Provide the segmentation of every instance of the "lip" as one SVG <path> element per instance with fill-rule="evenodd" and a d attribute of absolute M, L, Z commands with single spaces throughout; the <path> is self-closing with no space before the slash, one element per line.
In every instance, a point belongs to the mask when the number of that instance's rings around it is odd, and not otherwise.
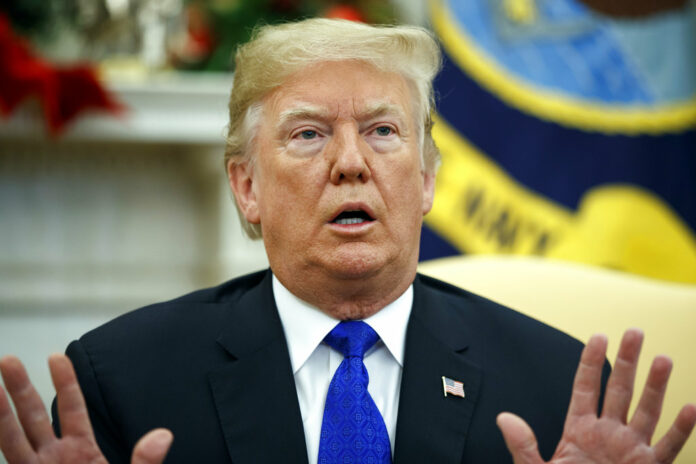
<path fill-rule="evenodd" d="M 362 202 L 348 202 L 341 205 L 333 214 L 329 220 L 328 223 L 332 225 L 340 226 L 344 227 L 359 226 L 370 224 L 376 220 L 375 214 L 371 208 L 366 204 Z M 345 211 L 354 211 L 361 210 L 365 212 L 373 221 L 359 224 L 345 225 L 337 224 L 333 222 L 339 215 Z"/>
<path fill-rule="evenodd" d="M 376 227 L 375 220 L 356 224 L 348 224 L 326 223 L 330 231 L 338 237 L 345 239 L 349 239 L 353 240 L 362 238 Z"/>

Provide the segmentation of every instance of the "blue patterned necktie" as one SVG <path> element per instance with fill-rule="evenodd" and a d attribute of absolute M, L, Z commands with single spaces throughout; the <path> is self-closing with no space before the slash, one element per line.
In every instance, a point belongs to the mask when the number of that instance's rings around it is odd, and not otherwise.
<path fill-rule="evenodd" d="M 369 378 L 363 359 L 364 353 L 372 347 L 379 338 L 375 331 L 363 321 L 342 321 L 324 339 L 325 343 L 342 353 L 345 357 L 332 378 L 327 395 L 324 412 L 319 447 L 318 464 L 380 464 L 391 463 L 391 453 L 389 437 L 382 417 L 367 389 Z"/>

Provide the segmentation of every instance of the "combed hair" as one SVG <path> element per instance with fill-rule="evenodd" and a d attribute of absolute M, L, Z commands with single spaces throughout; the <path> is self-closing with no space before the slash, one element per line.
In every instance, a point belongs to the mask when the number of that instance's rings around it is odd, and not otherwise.
<path fill-rule="evenodd" d="M 421 144 L 422 168 L 429 173 L 435 173 L 440 162 L 440 155 L 431 137 L 431 110 L 434 105 L 432 81 L 440 68 L 441 58 L 439 47 L 429 32 L 417 26 L 375 26 L 344 20 L 314 18 L 280 25 L 259 27 L 254 32 L 250 41 L 240 47 L 236 54 L 236 66 L 229 106 L 229 124 L 225 152 L 225 167 L 230 163 L 253 162 L 254 140 L 262 114 L 262 99 L 282 83 L 287 77 L 309 65 L 321 62 L 357 60 L 366 62 L 385 72 L 394 72 L 404 77 L 414 91 L 414 101 Z M 261 227 L 247 222 L 242 213 L 238 210 L 243 228 L 250 238 L 261 238 Z"/>

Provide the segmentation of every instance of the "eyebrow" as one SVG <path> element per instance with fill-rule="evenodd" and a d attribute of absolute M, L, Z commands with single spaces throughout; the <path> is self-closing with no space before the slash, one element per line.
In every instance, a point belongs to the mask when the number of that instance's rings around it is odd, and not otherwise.
<path fill-rule="evenodd" d="M 313 119 L 326 120 L 330 118 L 329 112 L 325 109 L 317 106 L 308 105 L 290 109 L 282 112 L 279 117 L 278 127 L 281 127 L 292 121 L 306 119 Z"/>
<path fill-rule="evenodd" d="M 332 118 L 331 112 L 324 108 L 317 106 L 307 105 L 285 110 L 279 116 L 278 127 L 281 127 L 292 121 L 306 119 L 327 120 Z M 376 102 L 368 104 L 366 108 L 357 115 L 358 121 L 363 121 L 372 119 L 387 115 L 393 115 L 400 119 L 402 123 L 406 121 L 406 115 L 400 106 L 386 102 Z"/>
<path fill-rule="evenodd" d="M 403 124 L 407 120 L 404 111 L 400 106 L 386 102 L 376 102 L 371 104 L 368 104 L 366 110 L 360 113 L 357 117 L 361 120 L 368 120 L 387 115 L 393 115 L 400 119 Z"/>

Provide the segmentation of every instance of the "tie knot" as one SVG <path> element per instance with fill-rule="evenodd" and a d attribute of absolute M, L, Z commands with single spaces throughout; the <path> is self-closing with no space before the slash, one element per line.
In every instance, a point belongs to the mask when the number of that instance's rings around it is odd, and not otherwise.
<path fill-rule="evenodd" d="M 328 345 L 342 353 L 346 357 L 358 357 L 362 358 L 365 352 L 369 350 L 377 341 L 379 337 L 375 331 L 366 323 L 362 321 L 342 321 L 334 327 L 324 340 Z"/>

